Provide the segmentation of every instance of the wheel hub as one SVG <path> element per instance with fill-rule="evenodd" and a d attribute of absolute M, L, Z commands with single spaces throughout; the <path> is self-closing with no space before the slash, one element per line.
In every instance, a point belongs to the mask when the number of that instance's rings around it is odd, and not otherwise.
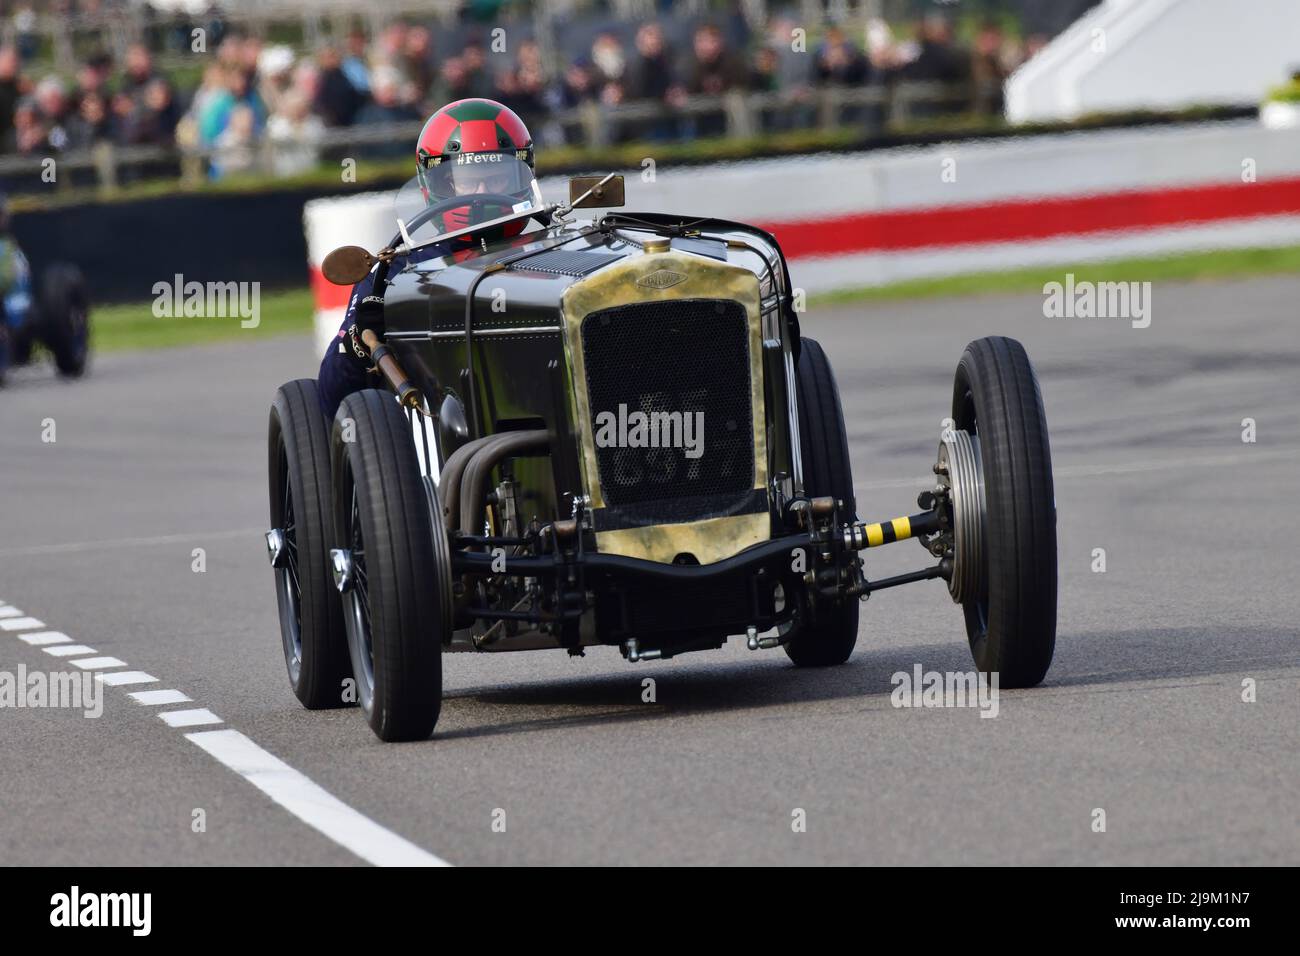
<path fill-rule="evenodd" d="M 288 563 L 288 551 L 286 538 L 282 529 L 274 528 L 265 533 L 265 538 L 269 560 L 272 567 L 277 569 L 286 567 Z"/>
<path fill-rule="evenodd" d="M 985 582 L 984 536 L 986 505 L 979 438 L 965 431 L 953 430 L 950 437 L 940 444 L 937 471 L 947 488 L 953 514 L 953 570 L 947 586 L 955 602 L 964 603 L 983 594 Z"/>
<path fill-rule="evenodd" d="M 344 549 L 330 549 L 330 563 L 332 576 L 336 589 L 341 593 L 346 593 L 354 587 L 354 566 L 351 551 Z"/>

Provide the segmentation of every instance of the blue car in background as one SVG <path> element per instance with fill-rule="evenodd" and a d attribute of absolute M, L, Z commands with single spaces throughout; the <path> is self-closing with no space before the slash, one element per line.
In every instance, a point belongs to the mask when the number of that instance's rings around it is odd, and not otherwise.
<path fill-rule="evenodd" d="M 7 205 L 0 199 L 0 353 L 0 386 L 10 367 L 26 364 L 31 360 L 34 345 L 41 344 L 49 351 L 60 374 L 70 377 L 80 376 L 86 368 L 89 348 L 89 301 L 83 276 L 76 266 L 65 263 L 52 264 L 45 269 L 39 285 L 34 285 L 30 264 L 9 229 Z"/>

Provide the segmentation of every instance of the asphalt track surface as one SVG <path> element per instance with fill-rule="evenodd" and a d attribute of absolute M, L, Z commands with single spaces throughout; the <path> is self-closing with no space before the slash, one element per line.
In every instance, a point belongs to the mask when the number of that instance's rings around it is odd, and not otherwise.
<path fill-rule="evenodd" d="M 45 369 L 23 370 L 0 395 L 0 604 L 149 676 L 157 683 L 107 688 L 101 719 L 64 709 L 0 709 L 0 862 L 8 864 L 360 864 L 364 858 L 299 819 L 184 736 L 191 731 L 234 729 L 354 810 L 343 829 L 361 821 L 452 864 L 1294 864 L 1300 861 L 1297 784 L 1300 779 L 1300 600 L 1298 582 L 1300 431 L 1300 277 L 1155 287 L 1150 328 L 1115 319 L 1045 319 L 1038 294 L 814 309 L 804 327 L 827 346 L 843 390 L 862 517 L 876 520 L 910 512 L 929 472 L 957 358 L 968 340 L 992 332 L 1021 338 L 1039 368 L 1056 467 L 1061 582 L 1057 658 L 1042 687 L 1002 692 L 995 720 L 970 709 L 898 709 L 889 703 L 895 671 L 970 669 L 960 614 L 937 581 L 875 594 L 864 607 L 857 651 L 843 668 L 796 671 L 780 650 L 749 651 L 735 638 L 721 650 L 632 665 L 613 649 L 447 657 L 443 719 L 429 742 L 382 745 L 355 709 L 312 714 L 298 707 L 283 670 L 271 573 L 264 560 L 266 411 L 279 382 L 315 372 L 306 338 L 101 357 L 83 382 L 60 383 Z M 18 638 L 33 628 L 0 629 L 0 670 L 70 668 Z M 906 541 L 868 554 L 873 577 L 921 566 L 928 556 Z M 221 724 L 173 729 L 158 713 L 208 708 Z M 139 705 L 127 691 L 178 688 L 194 704 Z M 1242 443 L 1242 419 L 1256 419 L 1257 442 Z M 656 703 L 642 702 L 643 678 L 656 680 Z M 42 420 L 55 419 L 56 442 L 41 442 Z M 1242 702 L 1243 679 L 1255 680 L 1257 702 Z M 1106 549 L 1106 572 L 1093 572 L 1093 549 Z M 194 548 L 205 548 L 206 572 L 192 570 Z M 1093 832 L 1094 809 L 1106 810 L 1106 833 Z M 806 812 L 806 832 L 792 831 L 794 810 Z M 205 811 L 206 832 L 192 831 L 195 808 Z"/>

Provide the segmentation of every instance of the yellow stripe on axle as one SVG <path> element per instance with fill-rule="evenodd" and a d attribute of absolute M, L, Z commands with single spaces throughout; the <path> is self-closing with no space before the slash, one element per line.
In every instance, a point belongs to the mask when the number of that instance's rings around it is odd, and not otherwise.
<path fill-rule="evenodd" d="M 865 528 L 867 547 L 873 547 L 899 540 L 910 538 L 912 534 L 909 517 L 899 517 L 888 522 L 869 525 Z M 888 524 L 889 534 L 885 531 Z"/>

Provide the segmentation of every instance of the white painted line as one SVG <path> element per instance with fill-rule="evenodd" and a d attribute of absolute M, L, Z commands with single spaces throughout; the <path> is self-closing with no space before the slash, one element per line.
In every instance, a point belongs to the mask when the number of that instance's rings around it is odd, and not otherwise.
<path fill-rule="evenodd" d="M 7 631 L 25 630 L 45 627 L 44 622 L 32 617 L 19 617 L 10 619 L 0 619 L 0 629 Z"/>
<path fill-rule="evenodd" d="M 157 715 L 171 727 L 184 727 L 223 723 L 222 719 L 206 708 L 197 708 L 178 711 L 164 712 Z"/>
<path fill-rule="evenodd" d="M 37 632 L 17 635 L 19 639 L 31 645 L 36 646 L 61 643 L 67 643 L 72 640 L 67 635 L 60 632 L 52 631 Z"/>
<path fill-rule="evenodd" d="M 141 705 L 164 705 L 178 703 L 191 702 L 193 699 L 176 689 L 161 689 L 129 693 L 128 696 Z M 114 674 L 101 675 L 102 680 L 114 676 Z"/>
<path fill-rule="evenodd" d="M 80 655 L 95 654 L 95 649 L 84 645 L 76 644 L 59 644 L 42 648 L 45 653 L 58 657 L 63 657 Z"/>
<path fill-rule="evenodd" d="M 236 730 L 225 729 L 185 734 L 187 738 L 228 768 L 239 774 L 296 817 L 366 861 L 378 866 L 445 866 L 449 864 L 356 811 Z"/>
<path fill-rule="evenodd" d="M 6 606 L 0 606 L 0 618 L 11 618 L 23 616 L 23 612 L 12 606 L 4 605 Z"/>
<path fill-rule="evenodd" d="M 126 666 L 125 662 L 113 657 L 105 656 L 101 657 L 84 658 L 72 661 L 74 665 L 85 670 L 95 670 Z"/>
<path fill-rule="evenodd" d="M 139 671 L 115 671 L 96 675 L 96 679 L 108 686 L 117 686 L 148 683 L 156 683 L 158 679 L 146 673 Z"/>

